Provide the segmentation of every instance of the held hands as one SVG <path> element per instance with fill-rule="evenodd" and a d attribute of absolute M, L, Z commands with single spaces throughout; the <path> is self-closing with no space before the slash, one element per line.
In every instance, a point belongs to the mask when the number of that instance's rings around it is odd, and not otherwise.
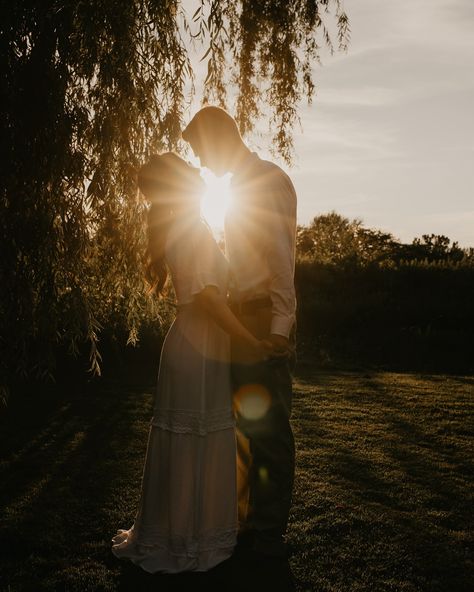
<path fill-rule="evenodd" d="M 264 341 L 269 351 L 268 352 L 267 359 L 277 359 L 288 358 L 290 355 L 290 347 L 288 338 L 277 334 L 270 334 L 270 336 L 266 339 Z"/>
<path fill-rule="evenodd" d="M 272 357 L 287 357 L 290 353 L 290 348 L 289 339 L 281 335 L 275 334 L 271 334 L 267 340 L 271 344 L 273 355 Z"/>
<path fill-rule="evenodd" d="M 263 361 L 265 360 L 279 358 L 286 358 L 290 355 L 289 340 L 283 336 L 275 334 L 272 334 L 264 340 L 255 340 L 254 348 L 258 358 Z"/>

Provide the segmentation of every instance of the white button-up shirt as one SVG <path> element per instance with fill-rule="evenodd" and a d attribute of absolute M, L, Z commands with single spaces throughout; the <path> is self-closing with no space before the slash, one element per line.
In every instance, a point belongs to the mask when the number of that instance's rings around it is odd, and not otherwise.
<path fill-rule="evenodd" d="M 233 198 L 225 220 L 225 231 L 226 253 L 230 262 L 231 280 L 230 293 L 233 301 L 240 303 L 270 296 L 272 304 L 271 333 L 288 337 L 295 322 L 296 301 L 294 281 L 296 229 L 296 192 L 290 179 L 283 170 L 273 163 L 260 159 L 256 153 L 252 153 L 234 175 L 231 183 Z"/>

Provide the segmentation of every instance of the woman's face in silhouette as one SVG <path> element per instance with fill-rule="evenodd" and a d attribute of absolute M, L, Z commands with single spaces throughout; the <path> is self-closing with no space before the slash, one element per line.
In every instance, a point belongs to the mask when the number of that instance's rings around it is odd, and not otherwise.
<path fill-rule="evenodd" d="M 148 187 L 142 185 L 142 191 L 149 202 L 158 202 L 164 204 L 168 204 L 173 209 L 180 210 L 193 209 L 199 206 L 200 200 L 205 190 L 205 184 L 200 175 L 200 169 L 192 166 L 184 161 L 175 159 L 169 162 L 167 167 L 163 169 L 156 168 L 156 176 L 152 174 L 149 177 L 149 183 Z"/>
<path fill-rule="evenodd" d="M 200 175 L 200 169 L 189 165 L 176 176 L 174 190 L 172 191 L 172 195 L 175 205 L 183 209 L 199 207 L 200 200 L 205 190 L 205 184 Z"/>

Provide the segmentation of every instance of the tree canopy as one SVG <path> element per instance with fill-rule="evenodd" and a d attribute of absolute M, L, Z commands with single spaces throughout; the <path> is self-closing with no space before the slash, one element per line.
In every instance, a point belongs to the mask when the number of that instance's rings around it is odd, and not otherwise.
<path fill-rule="evenodd" d="M 365 227 L 360 219 L 351 220 L 333 211 L 314 217 L 310 224 L 298 226 L 296 251 L 299 261 L 312 264 L 327 265 L 341 268 L 370 266 L 398 268 L 409 265 L 424 266 L 437 265 L 451 267 L 472 267 L 474 263 L 474 248 L 463 249 L 444 235 L 426 234 L 414 239 L 411 244 L 402 243 L 390 233 Z"/>
<path fill-rule="evenodd" d="M 287 160 L 291 155 L 291 130 L 298 118 L 298 104 L 304 96 L 310 101 L 315 89 L 313 67 L 322 46 L 345 48 L 349 37 L 348 21 L 339 0 L 260 0 L 200 0 L 191 13 L 177 0 L 80 0 L 19 0 L 0 4 L 1 105 L 0 127 L 2 171 L 0 179 L 1 294 L 0 299 L 0 384 L 7 384 L 13 374 L 51 374 L 58 344 L 75 351 L 84 340 L 90 343 L 92 367 L 98 368 L 97 338 L 101 326 L 122 322 L 128 326 L 132 341 L 143 318 L 155 318 L 160 310 L 144 295 L 141 260 L 143 249 L 144 206 L 137 197 L 134 170 L 151 153 L 166 149 L 178 149 L 185 112 L 195 89 L 191 53 L 199 50 L 208 64 L 202 99 L 228 108 L 235 114 L 243 134 L 249 132 L 262 115 L 267 114 L 275 148 Z"/>

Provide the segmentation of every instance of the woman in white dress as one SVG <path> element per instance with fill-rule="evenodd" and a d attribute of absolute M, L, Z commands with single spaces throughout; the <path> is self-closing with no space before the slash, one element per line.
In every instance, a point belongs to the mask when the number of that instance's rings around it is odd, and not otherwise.
<path fill-rule="evenodd" d="M 207 571 L 230 556 L 237 541 L 236 444 L 230 380 L 230 337 L 240 339 L 258 355 L 264 356 L 265 344 L 257 340 L 237 321 L 226 304 L 228 267 L 227 262 L 206 225 L 200 218 L 200 197 L 204 187 L 198 171 L 172 152 L 153 157 L 139 172 L 139 187 L 151 204 L 148 222 L 149 279 L 158 295 L 162 289 L 169 269 L 177 299 L 178 313 L 164 341 L 161 355 L 156 395 L 149 433 L 139 505 L 132 528 L 119 530 L 113 540 L 112 552 L 119 558 L 129 559 L 148 572 Z"/>

